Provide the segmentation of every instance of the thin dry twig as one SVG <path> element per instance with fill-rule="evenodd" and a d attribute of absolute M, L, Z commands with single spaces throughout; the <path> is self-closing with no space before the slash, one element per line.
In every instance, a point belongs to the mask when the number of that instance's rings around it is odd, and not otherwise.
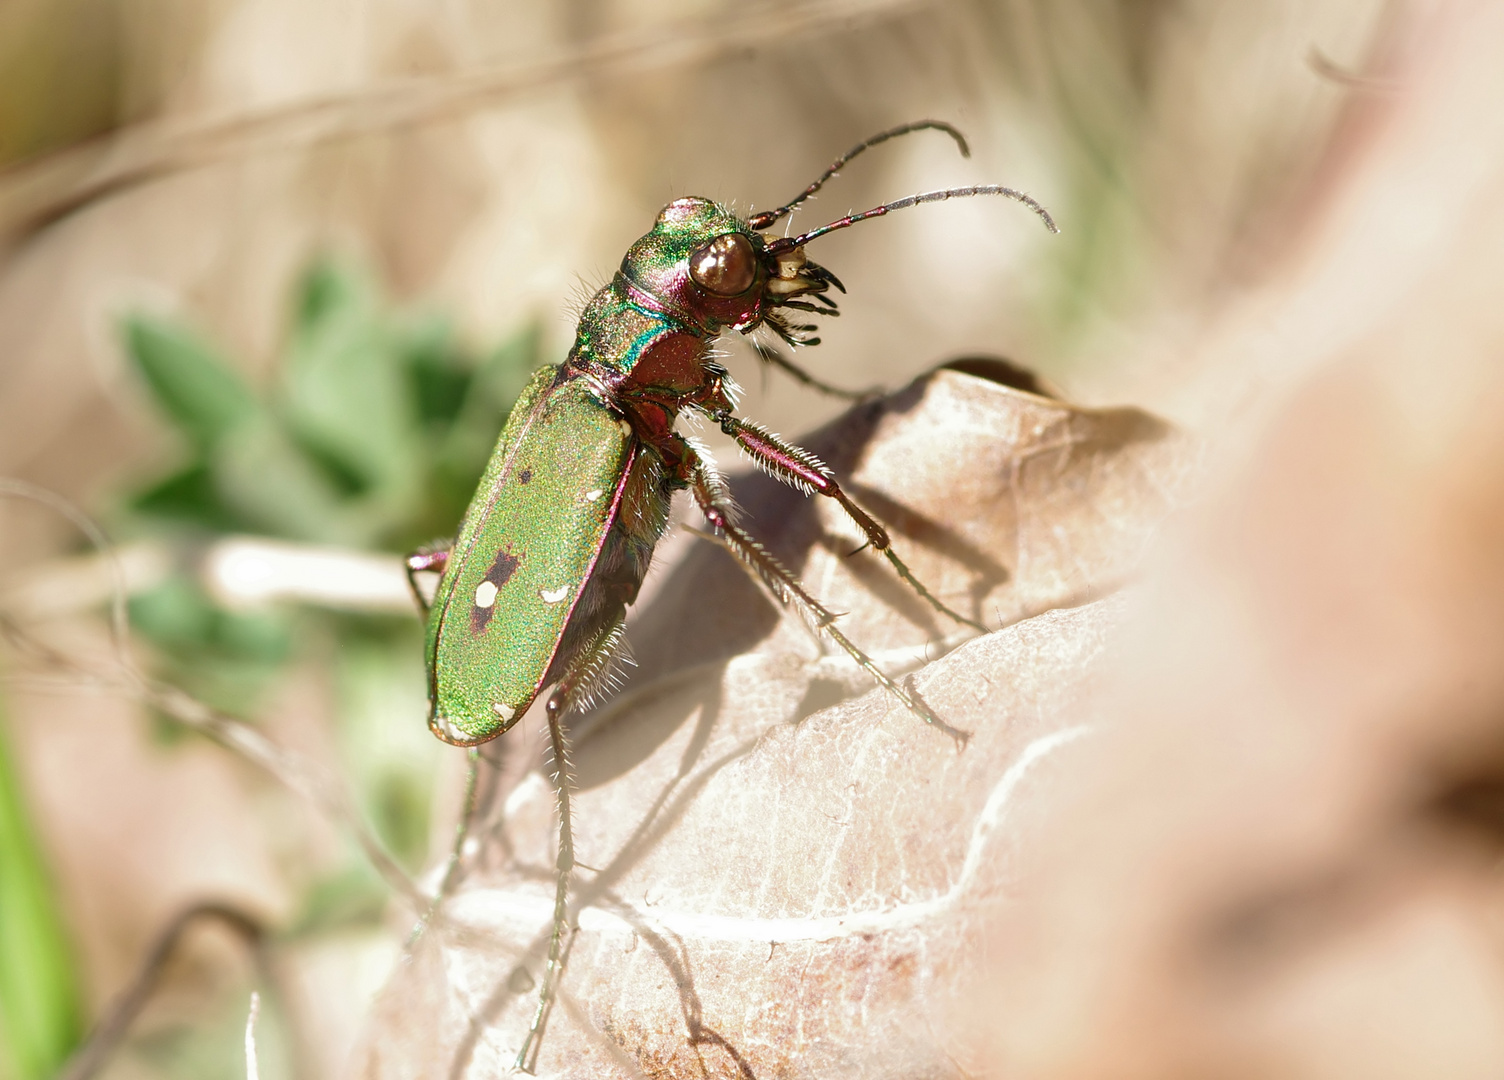
<path fill-rule="evenodd" d="M 826 0 L 816 3 L 781 2 L 750 7 L 729 18 L 694 20 L 614 34 L 523 62 L 437 76 L 381 81 L 352 92 L 308 98 L 273 108 L 187 122 L 153 121 L 126 128 L 106 138 L 0 172 L 0 239 L 24 240 L 89 205 L 174 173 L 254 154 L 322 144 L 372 133 L 449 121 L 464 114 L 491 107 L 519 94 L 587 77 L 595 79 L 703 63 L 724 54 L 827 29 L 849 27 L 854 20 L 887 17 L 918 5 L 919 0 Z"/>
<path fill-rule="evenodd" d="M 1381 94 L 1396 94 L 1402 88 L 1396 80 L 1359 75 L 1340 65 L 1329 57 L 1318 47 L 1312 46 L 1307 54 L 1307 64 L 1318 76 L 1348 88 L 1366 93 Z"/>
<path fill-rule="evenodd" d="M 256 1041 L 256 1022 L 258 1017 L 260 1002 L 259 994 L 253 990 L 251 995 L 245 1032 L 245 1047 L 247 1080 L 259 1080 L 259 1066 Z"/>
<path fill-rule="evenodd" d="M 341 786 L 303 756 L 280 746 L 251 726 L 214 709 L 176 687 L 148 678 L 130 655 L 124 577 L 111 544 L 101 528 L 78 507 L 57 494 L 17 480 L 0 478 L 0 494 L 34 501 L 57 512 L 80 529 L 111 566 L 115 586 L 111 599 L 111 635 L 119 676 L 105 677 L 68 655 L 41 642 L 8 614 L 0 611 L 0 631 L 15 646 L 41 664 L 69 675 L 72 681 L 90 684 L 137 701 L 200 733 L 258 767 L 321 810 L 327 816 L 350 833 L 373 866 L 394 892 L 422 911 L 431 902 L 361 821 Z"/>
<path fill-rule="evenodd" d="M 120 1045 L 154 991 L 166 966 L 187 930 L 200 921 L 217 921 L 234 933 L 250 948 L 263 984 L 272 985 L 270 967 L 265 954 L 265 928 L 259 919 L 235 906 L 217 901 L 190 906 L 174 917 L 158 936 L 133 980 L 111 1005 L 104 1018 L 68 1062 L 58 1080 L 88 1080 L 96 1075 Z M 252 1029 L 256 1008 L 253 997 L 252 1015 L 247 1030 L 247 1054 L 252 1050 Z"/>
<path fill-rule="evenodd" d="M 455 883 L 459 866 L 463 857 L 476 809 L 480 758 L 478 748 L 470 748 L 467 752 L 467 771 L 460 812 L 453 840 L 443 873 L 431 900 L 423 910 L 404 947 L 404 957 L 409 956 L 434 918 Z"/>

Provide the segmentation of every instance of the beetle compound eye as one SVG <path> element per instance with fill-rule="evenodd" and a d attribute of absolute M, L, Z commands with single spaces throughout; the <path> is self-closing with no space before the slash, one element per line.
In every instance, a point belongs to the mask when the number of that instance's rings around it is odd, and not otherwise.
<path fill-rule="evenodd" d="M 731 297 L 745 293 L 753 284 L 756 274 L 756 260 L 750 241 L 740 233 L 728 233 L 713 240 L 692 253 L 689 262 L 690 276 L 699 285 L 715 295 Z"/>

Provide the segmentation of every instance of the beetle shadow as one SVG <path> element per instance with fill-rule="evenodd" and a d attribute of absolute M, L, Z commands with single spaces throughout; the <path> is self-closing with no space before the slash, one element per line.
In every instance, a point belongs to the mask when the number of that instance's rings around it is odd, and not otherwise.
<path fill-rule="evenodd" d="M 629 620 L 628 633 L 638 665 L 632 682 L 645 686 L 683 670 L 730 659 L 753 650 L 776 630 L 786 613 L 775 606 L 736 559 L 717 544 L 703 543 L 690 548 L 650 603 Z M 849 480 L 885 415 L 908 413 L 923 405 L 932 371 L 885 397 L 859 403 L 799 441 L 826 463 L 849 493 L 898 537 L 931 550 L 968 570 L 969 615 L 983 622 L 982 603 L 987 595 L 1011 579 L 1013 570 L 940 519 L 914 511 L 888 494 Z M 821 523 L 816 500 L 760 472 L 750 471 L 728 478 L 732 496 L 743 512 L 739 522 L 785 566 L 803 566 L 813 548 L 823 548 L 845 557 L 848 540 L 829 535 Z M 944 633 L 946 620 L 899 578 L 881 555 L 869 552 L 847 560 L 846 565 L 874 597 L 932 637 Z M 1026 370 L 998 357 L 967 357 L 944 367 L 1015 389 L 1046 396 L 1053 390 Z M 613 775 L 625 773 L 653 750 L 649 742 L 618 762 Z M 673 733 L 665 727 L 659 741 Z"/>
<path fill-rule="evenodd" d="M 940 638 L 943 632 L 938 615 L 918 593 L 898 576 L 884 557 L 867 546 L 854 549 L 850 537 L 822 532 L 817 545 L 836 558 L 861 587 L 890 609 L 896 611 L 909 622 L 922 629 L 928 639 Z"/>
<path fill-rule="evenodd" d="M 448 1080 L 463 1080 L 483 1036 L 492 1029 L 496 1018 L 510 999 L 537 988 L 525 965 L 527 961 L 541 946 L 546 950 L 550 932 L 545 932 L 538 941 L 533 942 L 522 954 L 492 991 L 480 1008 L 471 1014 L 465 1030 L 455 1047 L 447 1074 Z M 570 934 L 561 952 L 561 963 L 567 967 L 568 958 L 573 949 L 574 937 Z M 547 1014 L 544 1025 L 540 1029 L 540 1039 L 546 1030 Z M 535 1043 L 534 1054 L 538 1051 Z"/>
<path fill-rule="evenodd" d="M 700 1058 L 702 1075 L 711 1076 L 699 1048 L 707 1045 L 720 1048 L 731 1060 L 736 1069 L 736 1075 L 746 1080 L 756 1080 L 755 1073 L 742 1055 L 728 1039 L 703 1023 L 703 1003 L 694 984 L 687 951 L 677 938 L 670 942 L 668 932 L 660 932 L 650 927 L 632 907 L 608 892 L 601 896 L 602 906 L 613 909 L 651 949 L 667 971 L 675 984 L 688 1041 Z"/>
<path fill-rule="evenodd" d="M 844 485 L 857 501 L 874 514 L 892 533 L 912 540 L 963 566 L 971 573 L 972 579 L 967 588 L 974 610 L 969 614 L 979 618 L 981 601 L 994 589 L 1007 583 L 1012 578 L 1012 570 L 990 553 L 973 543 L 956 530 L 935 519 L 898 502 L 888 495 L 867 485 L 852 481 Z"/>
<path fill-rule="evenodd" d="M 638 664 L 637 678 L 651 681 L 683 668 L 748 653 L 775 630 L 784 613 L 774 607 L 740 564 L 720 546 L 704 542 L 690 549 L 652 603 L 628 625 Z M 761 473 L 747 472 L 728 478 L 732 496 L 741 510 L 740 523 L 784 565 L 802 566 L 810 549 L 819 543 L 823 532 L 811 498 Z M 830 464 L 838 477 L 846 475 L 869 441 L 885 407 L 881 401 L 859 404 L 800 442 Z"/>
<path fill-rule="evenodd" d="M 841 680 L 828 678 L 817 678 L 810 681 L 795 711 L 795 716 L 806 717 L 845 702 L 851 698 L 851 690 L 849 684 Z"/>
<path fill-rule="evenodd" d="M 744 740 L 709 763 L 700 764 L 721 711 L 721 680 L 696 669 L 683 673 L 707 689 L 694 707 L 699 716 L 674 776 L 668 778 L 631 833 L 608 862 L 588 882 L 576 880 L 570 910 L 575 913 L 588 907 L 604 907 L 616 912 L 651 946 L 676 985 L 688 1041 L 693 1047 L 717 1046 L 729 1056 L 742 1077 L 755 1078 L 750 1066 L 731 1042 L 703 1022 L 703 1007 L 681 942 L 676 949 L 663 935 L 647 926 L 635 910 L 621 899 L 613 888 L 681 819 L 715 774 L 754 751 L 764 738 L 763 734 Z M 482 1037 L 493 1027 L 499 1014 L 513 998 L 537 989 L 529 970 L 546 954 L 552 928 L 545 928 L 519 954 L 505 976 L 498 981 L 482 1006 L 472 1014 L 451 1059 L 449 1076 L 454 1080 L 464 1074 Z M 597 736 L 616 733 L 607 725 L 581 729 L 577 750 L 586 751 Z M 519 868 L 525 877 L 552 882 L 553 874 L 544 867 Z M 580 753 L 583 760 L 597 761 L 614 755 Z M 564 953 L 564 971 L 575 937 L 570 934 Z M 586 787 L 600 781 L 587 775 Z M 540 1036 L 546 1039 L 547 1015 Z M 675 731 L 681 721 L 674 720 L 670 728 Z M 609 1033 L 590 1029 L 609 1039 Z M 617 1053 L 625 1050 L 612 1044 Z"/>
<path fill-rule="evenodd" d="M 638 666 L 627 694 L 604 707 L 571 719 L 578 753 L 577 787 L 590 789 L 630 772 L 681 728 L 685 711 L 644 709 L 640 697 L 663 692 L 683 678 L 702 689 L 686 699 L 697 718 L 676 772 L 668 777 L 609 862 L 587 881 L 576 880 L 571 912 L 595 905 L 615 910 L 648 943 L 675 983 L 689 1043 L 722 1047 L 745 1078 L 753 1075 L 744 1058 L 723 1036 L 703 1024 L 703 1009 L 682 942 L 672 942 L 650 927 L 615 891 L 629 872 L 679 823 L 714 776 L 761 745 L 765 731 L 744 740 L 702 765 L 724 705 L 723 681 L 726 662 L 760 645 L 785 617 L 726 550 L 709 543 L 692 547 L 649 605 L 635 614 L 628 628 Z M 848 480 L 885 414 L 911 412 L 922 403 L 927 385 L 923 377 L 891 396 L 857 405 L 799 442 L 827 463 L 847 490 L 897 535 L 928 547 L 971 570 L 974 603 L 1010 578 L 1010 569 L 944 523 L 914 511 L 880 492 Z M 730 479 L 731 493 L 744 512 L 741 523 L 785 565 L 802 565 L 814 546 L 840 551 L 849 541 L 825 533 L 813 499 L 760 473 L 747 472 Z M 511 998 L 531 990 L 528 966 L 536 966 L 546 950 L 551 928 L 545 928 L 524 950 L 472 1020 L 456 1054 L 451 1075 L 461 1075 L 479 1041 Z M 880 558 L 868 554 L 850 564 L 865 588 L 910 620 L 933 631 L 937 616 Z M 948 367 L 1035 394 L 1042 390 L 1005 362 L 975 357 Z M 816 679 L 807 688 L 793 719 L 768 726 L 770 731 L 850 697 L 844 683 Z M 610 721 L 633 712 L 629 739 Z M 547 867 L 523 868 L 528 877 L 552 881 Z"/>
<path fill-rule="evenodd" d="M 607 889 L 594 898 L 594 905 L 614 912 L 646 943 L 674 983 L 687 1042 L 700 1058 L 702 1074 L 712 1076 L 700 1048 L 707 1046 L 719 1048 L 731 1061 L 741 1080 L 756 1080 L 756 1074 L 740 1051 L 729 1039 L 703 1021 L 703 1003 L 695 984 L 687 951 L 681 941 L 651 927 L 636 910 Z M 491 1028 L 496 1016 L 512 998 L 536 988 L 521 959 L 496 986 L 480 1009 L 473 1014 L 449 1061 L 448 1080 L 462 1080 L 485 1033 Z M 576 1022 L 585 1033 L 594 1036 L 611 1056 L 625 1059 L 622 1063 L 632 1068 L 641 1065 L 615 1038 L 610 1028 L 600 1029 L 586 1016 L 575 1016 Z M 539 1033 L 535 1054 L 547 1036 L 547 1024 L 553 1009 L 552 1004 Z M 566 967 L 575 940 L 572 933 L 562 955 Z M 526 951 L 525 957 L 537 952 L 547 939 L 545 934 Z M 565 1004 L 562 987 L 554 1004 Z"/>

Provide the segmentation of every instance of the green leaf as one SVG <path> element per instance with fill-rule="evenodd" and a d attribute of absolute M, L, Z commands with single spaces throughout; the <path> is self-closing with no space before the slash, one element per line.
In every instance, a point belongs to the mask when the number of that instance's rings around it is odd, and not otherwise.
<path fill-rule="evenodd" d="M 315 260 L 305 272 L 299 286 L 295 303 L 294 318 L 295 331 L 300 334 L 316 329 L 320 324 L 344 310 L 361 304 L 363 291 L 356 275 L 329 258 Z"/>
<path fill-rule="evenodd" d="M 211 463 L 217 497 L 251 532 L 309 542 L 361 545 L 367 543 L 377 526 L 348 511 L 348 491 L 275 420 L 266 415 L 256 422 L 245 424 L 216 448 Z"/>
<path fill-rule="evenodd" d="M 249 525 L 240 515 L 224 504 L 216 487 L 212 469 L 205 462 L 196 462 L 190 467 L 159 481 L 129 499 L 129 507 L 137 513 L 215 532 L 244 531 Z"/>
<path fill-rule="evenodd" d="M 162 648 L 178 652 L 207 645 L 213 634 L 216 610 L 206 593 L 194 582 L 182 575 L 172 575 L 153 588 L 129 597 L 127 608 L 132 628 Z"/>
<path fill-rule="evenodd" d="M 541 365 L 542 330 L 535 322 L 511 337 L 484 360 L 470 382 L 463 405 L 448 433 L 437 462 L 439 468 L 472 492 L 510 410 L 531 374 Z M 457 510 L 461 514 L 465 508 L 462 503 Z"/>
<path fill-rule="evenodd" d="M 475 373 L 476 364 L 456 347 L 448 323 L 438 317 L 414 321 L 405 328 L 399 346 L 399 352 L 411 382 L 411 390 L 420 422 L 429 427 L 446 428 L 459 416 Z"/>
<path fill-rule="evenodd" d="M 263 695 L 292 654 L 298 621 L 294 612 L 280 606 L 254 611 L 230 611 L 218 606 L 194 579 L 177 573 L 151 589 L 131 597 L 128 608 L 131 624 L 141 639 L 149 641 L 158 648 L 160 672 L 204 702 L 238 717 L 253 714 Z M 158 732 L 172 742 L 179 732 L 175 725 L 167 724 Z"/>
<path fill-rule="evenodd" d="M 199 449 L 210 447 L 232 429 L 261 410 L 256 397 L 239 375 L 182 327 L 137 314 L 124 321 L 123 330 L 127 352 L 160 405 L 178 427 Z"/>
<path fill-rule="evenodd" d="M 30 825 L 3 728 L 0 722 L 0 1072 L 17 1080 L 42 1080 L 54 1074 L 81 1040 L 82 1010 L 75 970 L 56 896 Z"/>
<path fill-rule="evenodd" d="M 379 925 L 390 898 L 389 888 L 364 859 L 352 859 L 341 871 L 315 881 L 304 895 L 303 909 L 284 932 L 286 938 L 294 940 L 360 926 Z"/>
<path fill-rule="evenodd" d="M 219 607 L 194 579 L 177 573 L 154 587 L 130 597 L 128 611 L 132 627 L 152 642 L 189 660 L 204 660 L 208 657 L 183 655 L 198 652 L 212 652 L 229 661 L 242 661 L 258 665 L 276 665 L 287 659 L 292 647 L 288 617 L 278 610 L 232 611 Z"/>
<path fill-rule="evenodd" d="M 342 485 L 355 487 L 351 495 L 372 495 L 390 516 L 392 505 L 413 499 L 421 473 L 422 450 L 418 414 L 398 350 L 398 342 L 369 287 L 354 274 L 326 263 L 316 266 L 306 278 L 283 373 L 283 409 L 291 433 Z"/>
<path fill-rule="evenodd" d="M 427 713 L 419 628 L 410 621 L 352 620 L 346 623 L 333 664 L 343 760 L 365 815 L 392 854 L 412 870 L 420 868 L 427 853 L 434 772 L 441 746 L 424 728 L 419 719 Z"/>

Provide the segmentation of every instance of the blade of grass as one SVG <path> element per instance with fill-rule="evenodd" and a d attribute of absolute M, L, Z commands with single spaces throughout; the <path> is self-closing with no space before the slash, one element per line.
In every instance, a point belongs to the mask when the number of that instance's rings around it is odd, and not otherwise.
<path fill-rule="evenodd" d="M 0 958 L 0 1074 L 19 1080 L 42 1080 L 53 1075 L 78 1043 L 82 1032 L 82 1010 L 71 950 L 53 886 L 29 819 L 5 732 L 3 705 L 0 701 Z"/>

